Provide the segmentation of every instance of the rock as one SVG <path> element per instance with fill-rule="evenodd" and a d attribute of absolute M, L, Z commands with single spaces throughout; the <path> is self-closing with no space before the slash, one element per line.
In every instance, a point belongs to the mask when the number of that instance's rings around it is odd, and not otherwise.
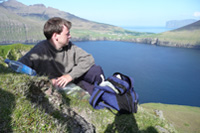
<path fill-rule="evenodd" d="M 160 133 L 169 133 L 169 131 L 164 128 L 163 128 L 159 126 L 155 126 L 157 130 L 159 130 Z"/>
<path fill-rule="evenodd" d="M 152 45 L 156 45 L 158 41 L 158 38 L 153 38 L 155 39 L 152 39 L 151 43 Z"/>
<path fill-rule="evenodd" d="M 165 119 L 163 115 L 163 111 L 159 110 L 154 110 L 155 115 L 159 117 L 161 119 L 165 120 Z"/>
<path fill-rule="evenodd" d="M 82 117 L 77 113 L 67 106 L 66 101 L 67 100 L 63 99 L 62 95 L 58 90 L 54 89 L 49 80 L 47 79 L 39 79 L 35 81 L 33 81 L 30 83 L 29 84 L 30 87 L 28 93 L 27 91 L 25 95 L 34 105 L 34 107 L 37 107 L 43 109 L 45 112 L 46 113 L 52 116 L 56 119 L 57 123 L 63 125 L 62 128 L 66 128 L 71 131 L 69 132 L 82 133 L 95 133 L 95 129 L 94 125 L 88 122 Z"/>
<path fill-rule="evenodd" d="M 69 83 L 66 87 L 62 88 L 57 88 L 57 89 L 62 91 L 68 95 L 69 95 L 78 99 L 83 100 L 89 100 L 90 96 L 89 93 L 84 90 L 78 86 L 73 83 Z"/>

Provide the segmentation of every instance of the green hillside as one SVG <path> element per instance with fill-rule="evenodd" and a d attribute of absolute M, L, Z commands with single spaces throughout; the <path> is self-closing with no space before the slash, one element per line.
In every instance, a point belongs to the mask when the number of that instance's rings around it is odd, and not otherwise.
<path fill-rule="evenodd" d="M 67 132 L 85 132 L 89 130 L 89 132 L 94 131 L 94 130 L 99 133 L 108 132 L 106 133 L 114 132 L 118 133 L 131 132 L 150 132 L 155 133 L 159 132 L 158 127 L 166 130 L 170 132 L 176 132 L 173 126 L 167 121 L 159 118 L 154 115 L 149 113 L 143 108 L 139 108 L 138 112 L 139 113 L 135 114 L 116 116 L 107 110 L 95 110 L 90 106 L 88 101 L 79 99 L 66 95 L 62 95 L 55 91 L 51 95 L 47 94 L 49 88 L 48 84 L 48 80 L 44 77 L 30 77 L 26 75 L 18 74 L 12 72 L 3 67 L 4 73 L 1 73 L 0 78 L 1 82 L 0 83 L 0 104 L 1 108 L 0 113 L 0 132 Z"/>
<path fill-rule="evenodd" d="M 149 33 L 130 32 L 119 27 L 114 26 L 106 24 L 99 23 L 80 18 L 74 15 L 67 12 L 61 11 L 57 9 L 49 7 L 48 8 L 41 4 L 39 4 L 28 6 L 21 3 L 15 0 L 8 0 L 0 3 L 0 44 L 24 43 L 35 43 L 41 40 L 45 39 L 43 33 L 43 25 L 49 18 L 54 17 L 61 17 L 66 19 L 72 22 L 72 27 L 71 31 L 72 37 L 72 41 L 98 40 L 121 40 L 122 38 L 126 38 L 132 36 L 148 35 Z"/>
<path fill-rule="evenodd" d="M 42 26 L 43 22 L 38 21 L 30 19 L 26 19 L 11 12 L 0 6 L 0 36 L 1 36 L 0 40 L 1 44 L 6 44 L 19 42 L 28 43 L 32 43 L 37 41 L 38 40 L 44 39 L 42 31 Z"/>
<path fill-rule="evenodd" d="M 71 33 L 72 36 L 71 41 L 96 41 L 101 40 L 120 41 L 124 41 L 156 45 L 177 47 L 196 48 L 200 48 L 200 20 L 194 23 L 178 29 L 158 34 L 138 32 L 129 31 L 119 27 L 111 25 L 90 21 L 76 16 L 67 12 L 61 11 L 57 9 L 50 7 L 46 7 L 41 4 L 32 5 L 28 6 L 15 0 L 8 0 L 0 3 L 0 44 L 25 43 L 36 43 L 41 40 L 45 39 L 43 33 L 43 25 L 49 18 L 54 17 L 61 17 L 66 19 L 72 22 L 72 26 Z"/>
<path fill-rule="evenodd" d="M 182 44 L 186 44 L 199 45 L 200 47 L 200 21 L 198 21 L 194 23 L 183 27 L 182 28 L 178 28 L 178 29 L 167 32 L 161 33 L 161 34 L 156 37 L 158 37 L 160 41 L 164 41 L 175 42 Z"/>
<path fill-rule="evenodd" d="M 145 40 L 146 38 L 150 44 L 165 46 L 179 47 L 194 48 L 200 48 L 200 21 L 198 21 L 196 22 L 191 24 L 174 30 L 165 32 L 158 34 L 154 34 L 147 37 L 149 38 L 145 37 L 147 36 L 141 37 L 138 38 Z M 155 40 L 157 41 L 154 43 L 151 42 Z"/>
<path fill-rule="evenodd" d="M 200 108 L 198 107 L 185 106 L 177 105 L 162 104 L 158 103 L 149 103 L 145 104 L 140 105 L 147 111 L 151 113 L 154 113 L 155 110 L 162 110 L 164 118 L 168 120 L 175 128 L 178 132 L 183 133 L 195 133 L 200 132 L 200 126 L 199 128 L 200 122 Z"/>
<path fill-rule="evenodd" d="M 16 60 L 18 59 L 33 47 L 33 45 L 16 44 L 11 44 L 13 45 L 0 45 L 0 57 L 4 59 L 8 58 L 12 60 Z"/>

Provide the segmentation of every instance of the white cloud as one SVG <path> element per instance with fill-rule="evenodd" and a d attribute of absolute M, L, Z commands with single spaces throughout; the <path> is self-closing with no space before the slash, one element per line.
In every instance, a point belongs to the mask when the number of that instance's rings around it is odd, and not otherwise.
<path fill-rule="evenodd" d="M 200 12 L 194 12 L 193 16 L 198 17 L 200 17 Z"/>

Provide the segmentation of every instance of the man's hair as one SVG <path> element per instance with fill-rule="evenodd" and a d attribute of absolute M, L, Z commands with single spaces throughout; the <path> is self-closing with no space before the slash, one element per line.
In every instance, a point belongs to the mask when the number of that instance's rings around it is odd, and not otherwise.
<path fill-rule="evenodd" d="M 63 28 L 63 26 L 66 26 L 68 29 L 69 31 L 72 25 L 71 22 L 59 17 L 52 17 L 54 18 L 50 18 L 45 24 L 43 30 L 45 36 L 47 40 L 50 40 L 53 34 L 56 33 L 60 34 L 62 32 Z"/>

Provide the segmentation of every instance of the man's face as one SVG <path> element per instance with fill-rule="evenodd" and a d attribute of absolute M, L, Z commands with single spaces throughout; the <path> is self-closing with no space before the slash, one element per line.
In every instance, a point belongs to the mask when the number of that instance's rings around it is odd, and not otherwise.
<path fill-rule="evenodd" d="M 67 45 L 68 45 L 69 41 L 71 37 L 70 32 L 66 26 L 63 26 L 63 31 L 59 34 L 58 35 L 58 43 L 61 44 L 59 45 L 63 47 Z"/>

